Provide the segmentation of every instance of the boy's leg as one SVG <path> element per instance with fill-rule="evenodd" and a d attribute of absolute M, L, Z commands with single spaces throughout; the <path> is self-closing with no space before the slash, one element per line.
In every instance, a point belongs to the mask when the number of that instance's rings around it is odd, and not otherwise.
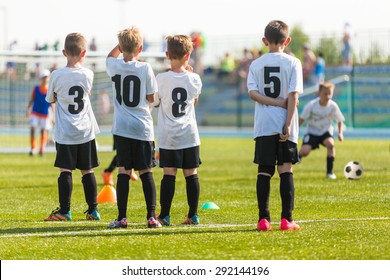
<path fill-rule="evenodd" d="M 140 178 L 141 178 L 144 195 L 145 200 L 147 208 L 147 219 L 151 218 L 151 217 L 155 218 L 156 200 L 156 189 L 154 179 L 151 170 L 143 170 L 141 171 L 140 172 Z"/>
<path fill-rule="evenodd" d="M 118 216 L 117 220 L 119 221 L 126 217 L 127 213 L 127 209 L 128 197 L 130 186 L 130 177 L 128 174 L 124 173 L 119 173 L 117 177 L 117 185 L 116 190 L 117 200 Z"/>
<path fill-rule="evenodd" d="M 256 185 L 256 189 L 257 197 L 259 212 L 259 221 L 263 219 L 265 219 L 269 222 L 271 221 L 269 208 L 270 186 L 270 181 L 275 171 L 275 166 L 258 165 L 258 173 Z"/>
<path fill-rule="evenodd" d="M 97 204 L 98 206 L 97 199 L 97 185 L 95 175 L 92 169 L 87 171 L 82 171 L 83 176 L 82 177 L 82 182 L 84 190 L 85 198 L 88 205 L 88 213 L 92 213 L 95 210 L 97 210 Z"/>
<path fill-rule="evenodd" d="M 289 222 L 293 222 L 292 213 L 294 206 L 294 188 L 293 173 L 291 172 L 284 172 L 279 175 L 280 177 L 280 194 L 282 202 L 282 209 L 281 218 L 287 219 Z"/>
<path fill-rule="evenodd" d="M 327 148 L 327 160 L 326 158 L 327 166 L 327 174 L 333 174 L 333 168 L 335 157 L 335 153 L 334 140 L 332 137 L 328 137 L 323 141 L 323 145 Z"/>
<path fill-rule="evenodd" d="M 58 190 L 59 194 L 60 212 L 62 214 L 67 214 L 70 209 L 72 190 L 73 187 L 72 182 L 72 175 L 71 171 L 62 171 L 58 179 Z"/>
<path fill-rule="evenodd" d="M 160 199 L 161 211 L 159 216 L 162 218 L 166 218 L 165 217 L 170 215 L 170 211 L 175 191 L 175 181 L 176 177 L 177 176 L 164 174 L 164 175 L 161 181 L 160 194 Z"/>
<path fill-rule="evenodd" d="M 198 174 L 194 174 L 185 177 L 186 181 L 186 190 L 188 206 L 189 206 L 188 218 L 190 218 L 196 215 L 197 215 L 200 193 L 200 186 L 199 181 Z"/>
<path fill-rule="evenodd" d="M 43 129 L 41 129 L 40 147 L 39 154 L 42 155 L 43 155 L 44 151 L 47 141 L 47 134 L 48 134 L 47 130 Z"/>
<path fill-rule="evenodd" d="M 32 155 L 33 155 L 34 149 L 36 148 L 35 133 L 35 129 L 36 128 L 32 127 L 30 129 L 30 146 L 31 148 L 29 154 Z"/>

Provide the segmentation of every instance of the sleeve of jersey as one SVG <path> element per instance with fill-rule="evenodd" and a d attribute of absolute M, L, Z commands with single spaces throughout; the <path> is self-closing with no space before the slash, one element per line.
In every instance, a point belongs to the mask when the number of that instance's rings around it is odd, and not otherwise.
<path fill-rule="evenodd" d="M 258 85 L 255 74 L 252 68 L 253 67 L 250 67 L 247 79 L 247 84 L 248 92 L 253 90 L 255 91 L 259 91 Z"/>
<path fill-rule="evenodd" d="M 339 105 L 338 107 L 337 103 L 333 103 L 335 104 L 335 118 L 337 122 L 344 122 L 345 120 L 345 119 L 340 109 L 339 110 Z"/>
<path fill-rule="evenodd" d="M 294 60 L 289 87 L 288 92 L 295 92 L 302 93 L 303 91 L 303 74 L 301 62 L 298 59 L 294 59 Z"/>
<path fill-rule="evenodd" d="M 310 102 L 308 103 L 304 106 L 304 107 L 302 112 L 299 117 L 305 120 L 307 120 L 309 118 L 311 110 L 312 110 L 312 104 L 314 103 Z"/>
<path fill-rule="evenodd" d="M 55 101 L 54 96 L 54 84 L 55 76 L 53 77 L 54 72 L 53 74 L 52 72 L 52 75 L 49 81 L 49 84 L 47 93 L 45 99 L 48 103 L 53 103 Z"/>
<path fill-rule="evenodd" d="M 156 78 L 154 74 L 154 72 L 150 64 L 147 64 L 148 69 L 147 82 L 146 86 L 147 94 L 147 95 L 156 93 L 157 91 L 158 93 L 158 87 Z"/>

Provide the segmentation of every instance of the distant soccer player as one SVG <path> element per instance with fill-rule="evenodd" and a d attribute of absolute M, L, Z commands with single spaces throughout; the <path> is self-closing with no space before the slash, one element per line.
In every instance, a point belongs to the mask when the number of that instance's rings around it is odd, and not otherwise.
<path fill-rule="evenodd" d="M 157 219 L 164 225 L 170 226 L 170 210 L 175 190 L 175 181 L 178 167 L 182 169 L 186 180 L 187 201 L 189 206 L 189 211 L 183 224 L 196 225 L 200 223 L 198 216 L 198 207 L 200 191 L 200 187 L 197 170 L 201 162 L 199 155 L 200 140 L 196 120 L 194 107 L 197 103 L 202 87 L 202 83 L 199 75 L 192 72 L 192 68 L 187 65 L 193 48 L 191 38 L 185 35 L 167 36 L 167 57 L 170 61 L 171 66 L 171 70 L 157 75 L 158 89 L 158 97 L 160 101 L 158 116 L 158 140 L 157 144 L 159 148 L 160 158 L 159 164 L 163 169 L 164 174 L 161 184 L 160 202 L 161 206 L 161 212 Z"/>
<path fill-rule="evenodd" d="M 258 230 L 271 230 L 269 204 L 271 178 L 274 174 L 276 164 L 280 179 L 280 192 L 282 203 L 280 230 L 295 230 L 301 228 L 293 220 L 292 213 L 294 206 L 294 185 L 292 165 L 298 161 L 297 143 L 298 139 L 298 116 L 297 112 L 298 94 L 303 91 L 302 66 L 298 59 L 283 52 L 285 48 L 291 41 L 286 23 L 275 20 L 266 25 L 263 42 L 269 48 L 269 53 L 265 54 L 251 63 L 247 80 L 247 84 L 250 97 L 255 101 L 254 137 L 256 142 L 254 161 L 258 166 L 258 171 L 256 187 L 259 211 Z"/>
<path fill-rule="evenodd" d="M 46 100 L 51 103 L 56 103 L 55 110 L 55 134 L 56 148 L 57 152 L 54 166 L 60 168 L 60 175 L 58 179 L 58 186 L 60 207 L 53 211 L 44 221 L 60 221 L 72 219 L 70 208 L 73 185 L 72 178 L 72 170 L 79 169 L 82 175 L 82 182 L 84 189 L 86 201 L 89 209 L 85 212 L 87 220 L 100 220 L 100 216 L 97 209 L 97 184 L 93 169 L 99 165 L 97 154 L 95 139 L 95 135 L 100 132 L 91 105 L 90 98 L 93 80 L 93 71 L 82 66 L 85 57 L 87 45 L 84 37 L 79 33 L 69 33 L 65 40 L 65 46 L 63 53 L 67 60 L 67 64 L 64 68 L 53 71 L 49 82 L 49 86 Z"/>
<path fill-rule="evenodd" d="M 336 179 L 336 176 L 333 172 L 333 168 L 335 157 L 335 148 L 333 136 L 333 121 L 337 121 L 338 131 L 338 137 L 339 141 L 343 141 L 343 123 L 345 119 L 336 102 L 332 100 L 335 86 L 331 83 L 323 82 L 319 85 L 318 97 L 306 104 L 299 118 L 299 125 L 301 125 L 307 120 L 307 134 L 304 135 L 302 147 L 299 152 L 299 157 L 305 157 L 309 155 L 312 150 L 319 148 L 320 144 L 327 148 L 326 167 L 327 172 L 326 176 L 330 179 Z"/>
<path fill-rule="evenodd" d="M 30 142 L 31 148 L 29 154 L 32 156 L 36 147 L 35 135 L 35 131 L 38 127 L 41 133 L 40 142 L 39 155 L 43 155 L 47 140 L 48 134 L 48 130 L 52 127 L 51 123 L 51 119 L 49 116 L 49 110 L 54 110 L 54 105 L 47 102 L 45 98 L 47 93 L 50 74 L 50 70 L 44 69 L 39 74 L 39 85 L 34 86 L 27 108 L 26 114 L 29 119 L 30 123 Z"/>
<path fill-rule="evenodd" d="M 149 105 L 154 102 L 155 94 L 157 90 L 157 84 L 154 73 L 149 63 L 137 61 L 144 45 L 139 28 L 128 28 L 119 32 L 118 37 L 119 44 L 110 51 L 106 60 L 106 70 L 113 83 L 114 105 L 114 120 L 112 129 L 117 153 L 118 173 L 116 191 L 117 197 L 118 217 L 107 226 L 111 228 L 127 228 L 127 207 L 131 173 L 132 169 L 139 171 L 146 203 L 147 213 L 147 224 L 149 228 L 162 227 L 155 217 L 156 199 L 156 190 L 152 170 L 155 165 L 154 152 L 154 132 L 153 121 Z M 122 52 L 123 58 L 117 59 Z"/>

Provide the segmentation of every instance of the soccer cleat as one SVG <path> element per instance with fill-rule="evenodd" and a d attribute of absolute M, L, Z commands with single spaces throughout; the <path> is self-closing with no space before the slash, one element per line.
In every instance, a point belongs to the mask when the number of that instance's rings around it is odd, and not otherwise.
<path fill-rule="evenodd" d="M 117 219 L 110 223 L 109 222 L 108 228 L 127 228 L 127 222 L 126 218 L 122 218 L 119 222 Z"/>
<path fill-rule="evenodd" d="M 336 179 L 337 178 L 335 174 L 333 173 L 327 173 L 326 177 L 329 179 Z"/>
<path fill-rule="evenodd" d="M 102 174 L 103 180 L 105 185 L 114 185 L 113 176 L 112 172 L 103 172 Z"/>
<path fill-rule="evenodd" d="M 188 225 L 199 225 L 200 223 L 199 217 L 196 215 L 195 215 L 190 218 L 187 216 L 189 215 L 187 215 L 184 222 L 183 223 L 183 224 Z"/>
<path fill-rule="evenodd" d="M 86 220 L 98 220 L 102 219 L 100 217 L 100 215 L 96 209 L 94 210 L 90 213 L 89 214 L 88 210 L 83 213 L 86 214 L 84 213 L 88 214 L 86 216 Z"/>
<path fill-rule="evenodd" d="M 160 222 L 153 217 L 150 217 L 148 220 L 148 228 L 161 228 L 162 226 Z"/>
<path fill-rule="evenodd" d="M 157 216 L 157 218 L 156 218 L 159 223 L 164 226 L 170 226 L 170 216 L 165 216 L 163 219 L 161 216 Z"/>
<path fill-rule="evenodd" d="M 69 211 L 65 214 L 60 213 L 60 207 L 57 207 L 56 209 L 52 211 L 52 212 L 48 217 L 44 218 L 44 221 L 72 221 L 71 212 Z"/>
<path fill-rule="evenodd" d="M 300 228 L 300 226 L 293 221 L 289 222 L 287 219 L 283 218 L 280 223 L 280 229 L 283 230 L 299 230 Z"/>
<path fill-rule="evenodd" d="M 271 229 L 271 223 L 266 219 L 264 218 L 260 220 L 257 225 L 257 230 L 260 231 L 267 231 Z"/>

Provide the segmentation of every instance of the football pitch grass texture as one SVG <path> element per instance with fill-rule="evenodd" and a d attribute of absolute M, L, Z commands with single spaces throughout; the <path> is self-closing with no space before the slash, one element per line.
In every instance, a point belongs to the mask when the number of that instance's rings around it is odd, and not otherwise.
<path fill-rule="evenodd" d="M 296 194 L 294 218 L 301 226 L 301 230 L 289 232 L 279 230 L 281 206 L 279 191 L 279 178 L 276 174 L 271 181 L 271 193 L 270 206 L 272 222 L 272 230 L 268 232 L 256 232 L 256 226 L 258 215 L 255 186 L 256 182 L 257 165 L 253 164 L 254 140 L 247 138 L 203 138 L 201 148 L 202 166 L 198 169 L 201 187 L 200 206 L 206 202 L 215 202 L 220 210 L 199 210 L 200 226 L 187 226 L 181 225 L 187 212 L 187 206 L 183 174 L 179 171 L 176 182 L 176 190 L 171 213 L 173 226 L 147 230 L 145 204 L 140 181 L 131 182 L 128 207 L 128 217 L 129 225 L 127 229 L 108 229 L 107 224 L 117 217 L 116 204 L 99 204 L 102 221 L 86 221 L 84 212 L 87 208 L 79 170 L 73 172 L 73 191 L 71 207 L 73 222 L 46 222 L 42 221 L 58 204 L 58 192 L 57 187 L 58 169 L 53 166 L 54 154 L 30 157 L 26 154 L 0 154 L 0 260 L 94 260 L 305 260 L 390 260 L 390 174 L 389 170 L 390 140 L 365 140 L 347 139 L 343 142 L 336 141 L 336 159 L 334 171 L 337 176 L 336 180 L 325 179 L 325 148 L 318 149 L 294 167 L 294 174 Z M 362 163 L 364 170 L 363 178 L 356 181 L 346 180 L 343 174 L 343 165 L 352 160 Z M 101 165 L 95 169 L 99 192 L 103 187 L 101 173 L 111 160 L 115 152 L 100 152 L 99 157 Z M 153 171 L 159 199 L 159 188 L 163 170 L 156 166 Z M 101 145 L 111 145 L 112 137 L 98 140 Z"/>

